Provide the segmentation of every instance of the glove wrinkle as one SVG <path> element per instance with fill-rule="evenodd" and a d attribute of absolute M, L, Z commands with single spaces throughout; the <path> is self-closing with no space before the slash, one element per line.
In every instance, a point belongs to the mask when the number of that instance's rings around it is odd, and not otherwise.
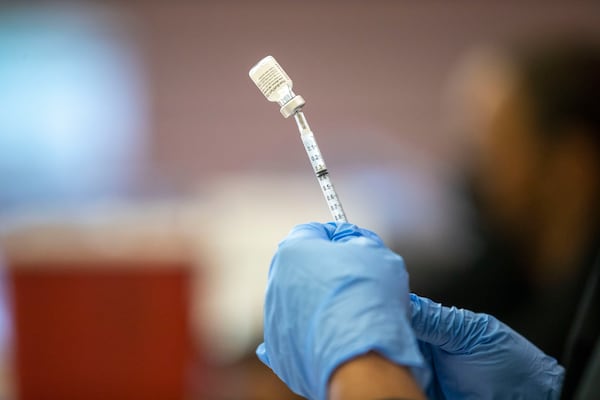
<path fill-rule="evenodd" d="M 437 393 L 442 395 L 433 398 L 461 399 L 559 399 L 564 370 L 553 358 L 546 355 L 516 332 L 492 316 L 453 307 L 449 308 L 425 298 L 411 294 L 411 315 L 416 337 L 420 341 L 419 346 L 426 359 L 430 361 L 434 375 L 432 387 L 427 388 L 427 394 Z"/>

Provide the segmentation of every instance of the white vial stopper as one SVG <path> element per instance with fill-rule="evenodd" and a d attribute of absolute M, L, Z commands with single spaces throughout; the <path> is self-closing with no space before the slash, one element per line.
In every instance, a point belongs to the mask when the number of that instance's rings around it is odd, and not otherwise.
<path fill-rule="evenodd" d="M 295 95 L 292 89 L 294 83 L 273 57 L 269 55 L 261 60 L 253 67 L 249 70 L 249 76 L 267 99 L 272 102 L 276 102 L 281 106 L 280 110 L 285 118 L 291 116 L 305 104 L 304 99 L 300 96 Z"/>

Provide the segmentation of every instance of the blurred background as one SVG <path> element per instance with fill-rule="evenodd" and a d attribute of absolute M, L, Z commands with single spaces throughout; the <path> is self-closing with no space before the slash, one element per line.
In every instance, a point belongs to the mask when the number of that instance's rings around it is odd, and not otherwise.
<path fill-rule="evenodd" d="M 564 35 L 593 41 L 600 38 L 600 3 L 591 1 L 437 2 L 216 0 L 212 1 L 4 2 L 0 4 L 0 245 L 2 268 L 0 322 L 0 399 L 183 399 L 270 399 L 295 398 L 252 354 L 262 337 L 262 303 L 269 262 L 279 240 L 297 223 L 330 219 L 293 122 L 282 118 L 276 105 L 267 102 L 248 77 L 248 70 L 265 55 L 274 55 L 295 82 L 294 89 L 308 101 L 305 110 L 351 222 L 378 232 L 406 260 L 415 292 L 498 315 L 558 358 L 557 344 L 536 340 L 536 330 L 553 328 L 547 317 L 528 327 L 514 310 L 535 310 L 549 286 L 530 282 L 531 272 L 510 274 L 527 258 L 498 238 L 503 235 L 486 225 L 469 181 L 491 158 L 481 137 L 515 79 L 514 65 L 496 49 L 515 43 L 546 43 Z M 594 234 L 587 235 L 571 258 L 549 255 L 539 265 L 571 265 L 582 258 Z M 501 159 L 518 169 L 519 142 L 510 142 Z M 567 282 L 569 290 L 577 286 L 559 273 L 550 286 L 553 290 Z"/>

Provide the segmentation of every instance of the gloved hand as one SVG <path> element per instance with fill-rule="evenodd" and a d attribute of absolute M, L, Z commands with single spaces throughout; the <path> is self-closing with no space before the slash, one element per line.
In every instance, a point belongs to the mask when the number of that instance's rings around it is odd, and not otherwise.
<path fill-rule="evenodd" d="M 269 273 L 264 311 L 264 342 L 257 349 L 257 356 L 268 366 L 295 392 L 311 399 L 325 399 L 327 395 L 327 383 L 333 371 L 344 362 L 370 351 L 375 351 L 397 364 L 410 367 L 417 381 L 424 387 L 429 375 L 426 369 L 409 321 L 409 308 L 408 277 L 402 258 L 385 247 L 381 239 L 374 233 L 347 223 L 310 224 L 296 226 L 281 243 L 272 261 Z"/>
<path fill-rule="evenodd" d="M 433 383 L 436 387 L 428 389 L 428 394 L 435 392 L 444 394 L 440 398 L 453 399 L 559 399 L 565 369 L 559 365 L 555 359 L 546 355 L 526 339 L 492 316 L 485 314 L 480 314 L 461 309 L 445 307 L 428 299 L 410 294 L 412 325 L 419 342 L 424 356 L 433 367 L 434 372 Z"/>

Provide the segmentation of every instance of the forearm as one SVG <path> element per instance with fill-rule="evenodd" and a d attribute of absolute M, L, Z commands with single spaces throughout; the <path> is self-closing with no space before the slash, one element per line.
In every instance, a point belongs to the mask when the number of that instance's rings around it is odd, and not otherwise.
<path fill-rule="evenodd" d="M 409 369 L 395 364 L 376 353 L 372 352 L 346 362 L 335 371 L 330 380 L 328 394 L 329 400 L 352 399 L 393 400 L 420 400 L 425 399 L 425 395 L 415 381 Z"/>

